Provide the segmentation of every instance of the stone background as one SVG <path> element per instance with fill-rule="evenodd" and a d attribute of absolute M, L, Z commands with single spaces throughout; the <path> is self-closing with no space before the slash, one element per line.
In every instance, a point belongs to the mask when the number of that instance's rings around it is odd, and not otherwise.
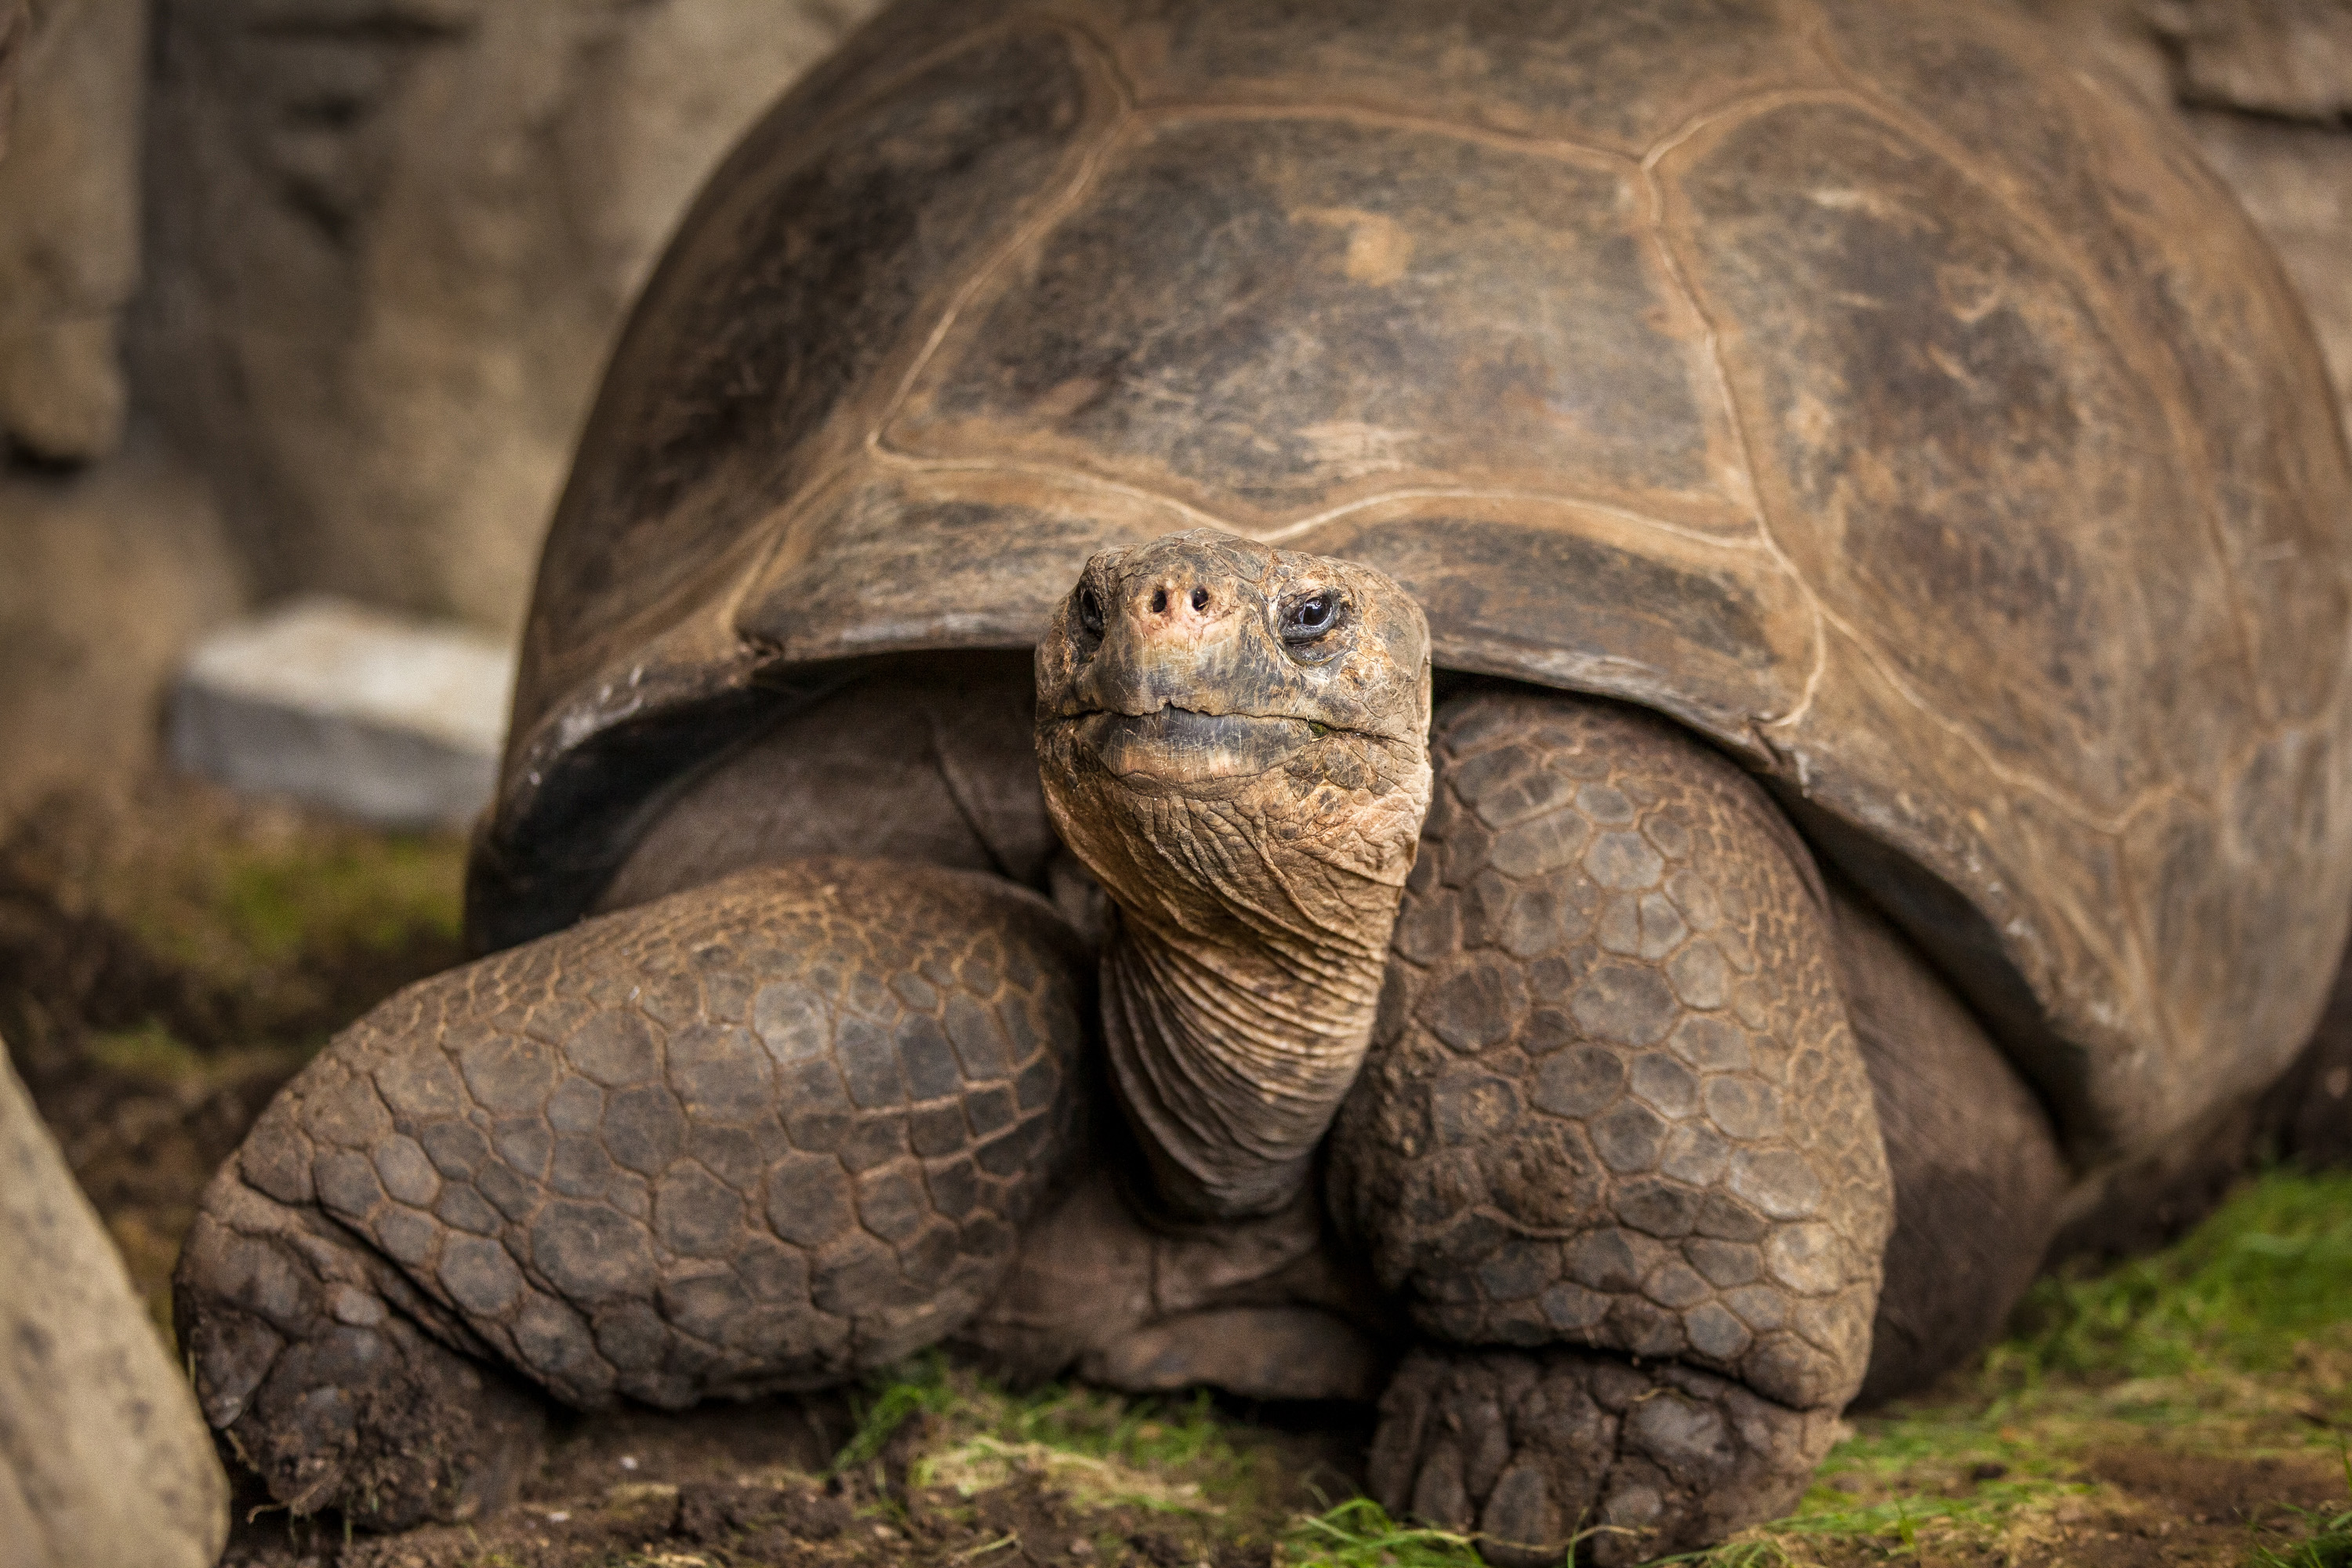
<path fill-rule="evenodd" d="M 2347 420 L 2352 420 L 2352 0 L 2029 0 L 2052 23 L 2056 39 L 2087 64 L 2119 77 L 2182 126 L 2275 246 L 2313 317 Z"/>
<path fill-rule="evenodd" d="M 247 606 L 309 588 L 470 621 L 499 635 L 519 629 L 541 535 L 620 316 L 700 178 L 751 120 L 873 6 L 874 0 L 35 0 L 11 151 L 0 166 L 0 825 L 55 786 L 134 772 L 153 758 L 162 686 L 192 637 Z"/>
<path fill-rule="evenodd" d="M 248 605 L 313 588 L 515 631 L 540 536 L 619 315 L 704 172 L 761 107 L 871 7 L 875 0 L 35 0 L 12 153 L 0 165 L 0 824 L 55 784 L 132 772 L 152 757 L 161 684 L 192 637 Z M 2311 306 L 2341 389 L 2352 393 L 2352 0 L 2036 0 L 2061 47 L 2120 76 L 2183 124 L 2279 247 Z"/>

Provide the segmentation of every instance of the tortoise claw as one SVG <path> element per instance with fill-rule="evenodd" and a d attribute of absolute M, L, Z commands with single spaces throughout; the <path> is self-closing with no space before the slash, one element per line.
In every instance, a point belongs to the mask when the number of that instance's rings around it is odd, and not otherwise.
<path fill-rule="evenodd" d="M 379 1265 L 328 1223 L 253 1190 L 232 1167 L 216 1179 L 185 1248 L 175 1282 L 175 1318 L 208 1418 L 279 1500 L 299 1515 L 338 1509 L 357 1527 L 381 1531 L 479 1518 L 505 1507 L 537 1465 L 545 1422 L 542 1399 L 518 1383 L 440 1342 L 379 1289 Z"/>
<path fill-rule="evenodd" d="M 1709 1543 L 1792 1507 L 1835 1436 L 1835 1412 L 1780 1406 L 1725 1377 L 1670 1363 L 1641 1366 L 1590 1352 L 1559 1350 L 1533 1352 L 1418 1349 L 1405 1358 L 1382 1401 L 1370 1477 L 1373 1493 L 1391 1511 L 1475 1536 L 1481 1553 L 1498 1568 L 1548 1568 L 1574 1552 L 1600 1568 L 1616 1568 Z"/>

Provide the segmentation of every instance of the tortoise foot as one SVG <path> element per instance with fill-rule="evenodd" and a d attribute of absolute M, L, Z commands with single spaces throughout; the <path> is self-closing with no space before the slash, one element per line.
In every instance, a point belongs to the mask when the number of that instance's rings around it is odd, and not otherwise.
<path fill-rule="evenodd" d="M 1420 1348 L 1407 1355 L 1382 1402 L 1370 1472 L 1371 1491 L 1391 1512 L 1475 1536 L 1482 1554 L 1498 1568 L 1531 1568 L 1561 1563 L 1570 1554 L 1607 1568 L 1703 1546 L 1792 1508 L 1834 1437 L 1833 1409 L 1790 1410 L 1714 1373 L 1668 1363 L 1640 1364 L 1582 1351 L 1514 1352 Z"/>
<path fill-rule="evenodd" d="M 541 1399 L 511 1379 L 440 1342 L 385 1295 L 380 1263 L 317 1215 L 291 1208 L 247 1186 L 233 1168 L 214 1183 L 174 1280 L 177 1325 L 208 1420 L 297 1515 L 337 1509 L 358 1528 L 391 1531 L 430 1521 L 457 1522 L 497 1512 L 537 1467 L 545 1419 Z"/>
<path fill-rule="evenodd" d="M 1036 897 L 986 878 L 881 863 L 814 861 L 755 872 L 592 921 L 409 987 L 343 1033 L 274 1100 L 210 1189 L 177 1279 L 178 1310 L 203 1406 L 290 1508 L 344 1507 L 357 1522 L 387 1528 L 489 1508 L 512 1488 L 509 1454 L 525 1406 L 475 1356 L 582 1410 L 628 1398 L 662 1407 L 835 1384 L 940 1341 L 985 1303 L 1013 1258 L 1020 1226 L 1076 1141 L 1079 973 L 1066 930 Z"/>

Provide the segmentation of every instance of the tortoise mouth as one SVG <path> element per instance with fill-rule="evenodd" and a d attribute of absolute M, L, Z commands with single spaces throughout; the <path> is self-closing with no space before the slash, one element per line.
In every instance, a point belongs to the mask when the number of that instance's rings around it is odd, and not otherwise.
<path fill-rule="evenodd" d="M 1318 737 L 1331 733 L 1333 727 L 1290 716 L 1206 713 L 1170 705 L 1143 715 L 1093 710 L 1064 721 L 1073 726 L 1078 742 L 1112 774 L 1179 782 L 1252 776 L 1282 765 Z"/>

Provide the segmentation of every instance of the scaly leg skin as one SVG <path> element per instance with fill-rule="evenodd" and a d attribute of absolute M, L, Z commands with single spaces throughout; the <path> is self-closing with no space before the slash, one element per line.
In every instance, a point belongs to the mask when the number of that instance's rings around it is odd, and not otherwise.
<path fill-rule="evenodd" d="M 1097 1144 L 1074 1179 L 1024 1228 L 1018 1260 L 992 1301 L 959 1334 L 958 1345 L 1012 1382 L 1029 1384 L 1072 1373 L 1091 1384 L 1144 1394 L 1209 1386 L 1243 1399 L 1373 1401 L 1388 1377 L 1402 1331 L 1352 1250 L 1336 1244 L 1317 1188 L 1301 1188 L 1294 1201 L 1272 1215 L 1198 1224 L 1142 1220 L 1132 1196 L 1149 1182 L 1115 1118 L 1097 1121 Z"/>
<path fill-rule="evenodd" d="M 1701 1545 L 1794 1502 L 1864 1373 L 1893 1201 L 1868 1080 L 1841 999 L 1827 901 L 1802 845 L 1750 779 L 1666 722 L 1610 704 L 1489 688 L 1448 701 L 1435 724 L 1436 791 L 1402 913 L 1373 1050 L 1333 1136 L 1332 1207 L 1432 1343 L 1407 1360 L 1385 1401 L 1374 1480 L 1385 1504 L 1477 1533 L 1496 1562 L 1555 1562 L 1580 1533 L 1593 1562 L 1625 1563 Z"/>
<path fill-rule="evenodd" d="M 478 1360 L 504 1364 L 571 1406 L 592 1409 L 625 1396 L 661 1406 L 834 1384 L 940 1341 L 986 1302 L 1015 1255 L 1020 1226 L 1082 1138 L 1076 1066 L 1086 996 L 1085 954 L 1043 900 L 994 878 L 895 863 L 816 860 L 753 872 L 595 920 L 408 988 L 341 1036 L 270 1107 L 211 1186 L 175 1280 L 175 1317 L 207 1415 L 288 1505 L 385 1529 L 495 1509 L 524 1472 L 532 1400 Z"/>

